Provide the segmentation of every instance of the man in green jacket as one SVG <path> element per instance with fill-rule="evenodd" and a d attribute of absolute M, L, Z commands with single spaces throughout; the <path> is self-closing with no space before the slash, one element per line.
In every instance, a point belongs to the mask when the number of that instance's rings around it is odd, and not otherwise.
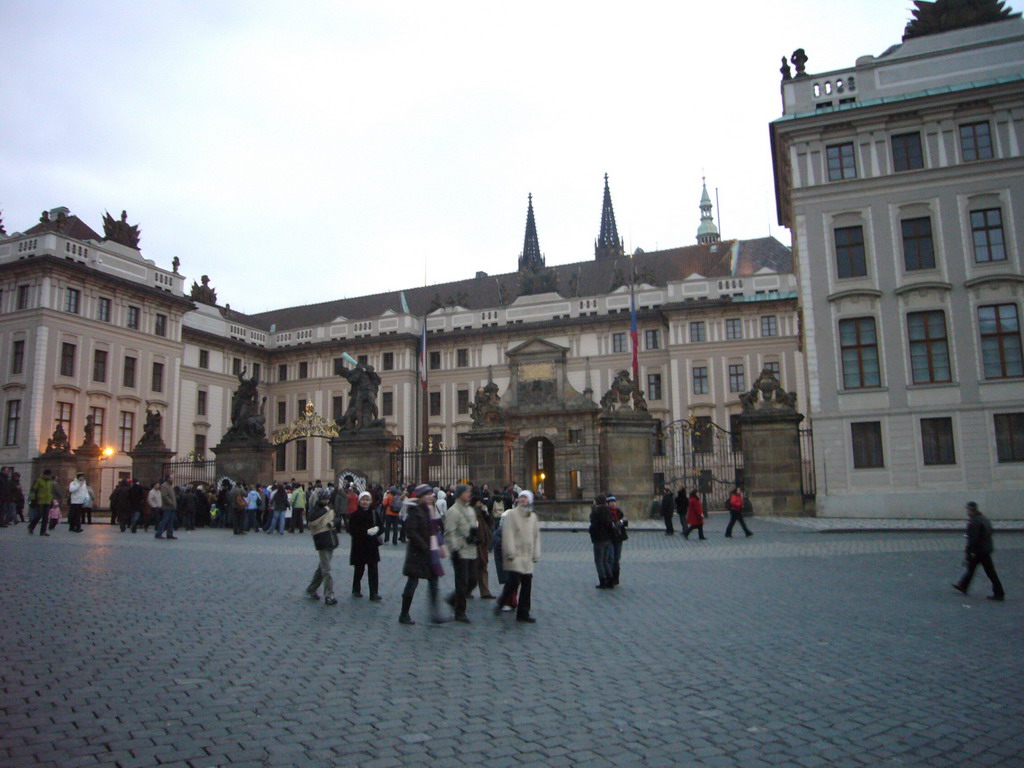
<path fill-rule="evenodd" d="M 40 536 L 50 536 L 47 532 L 47 519 L 48 511 L 54 498 L 60 498 L 58 486 L 51 473 L 51 469 L 45 469 L 40 477 L 36 480 L 31 489 L 29 500 L 31 508 L 28 532 L 31 535 L 37 522 L 40 523 Z"/>

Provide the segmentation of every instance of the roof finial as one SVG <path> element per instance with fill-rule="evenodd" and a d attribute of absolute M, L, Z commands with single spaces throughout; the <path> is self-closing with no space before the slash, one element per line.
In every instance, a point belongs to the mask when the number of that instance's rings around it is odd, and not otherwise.
<path fill-rule="evenodd" d="M 702 174 L 702 193 L 699 206 L 701 211 L 701 218 L 699 227 L 697 233 L 697 242 L 700 244 L 708 244 L 720 241 L 720 234 L 718 229 L 714 222 L 712 211 L 712 204 L 706 186 L 706 179 Z"/>
<path fill-rule="evenodd" d="M 524 240 L 524 246 L 519 258 L 519 270 L 538 270 L 545 266 L 544 258 L 540 251 L 535 219 L 532 203 L 532 193 L 528 193 L 528 206 L 526 228 Z"/>
<path fill-rule="evenodd" d="M 611 198 L 607 172 L 604 177 L 604 187 L 601 224 L 598 238 L 595 242 L 595 258 L 599 260 L 603 259 L 620 257 L 624 255 L 624 243 L 618 235 Z"/>

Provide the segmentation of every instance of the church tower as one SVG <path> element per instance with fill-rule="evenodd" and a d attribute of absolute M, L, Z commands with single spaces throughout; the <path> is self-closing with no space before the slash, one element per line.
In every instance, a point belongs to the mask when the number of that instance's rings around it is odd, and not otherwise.
<path fill-rule="evenodd" d="M 536 271 L 545 267 L 545 260 L 540 250 L 532 202 L 532 192 L 528 197 L 528 208 L 523 250 L 519 257 L 519 271 Z"/>
<path fill-rule="evenodd" d="M 701 218 L 699 227 L 697 231 L 697 242 L 700 244 L 708 244 L 715 243 L 720 241 L 720 234 L 718 228 L 714 222 L 712 212 L 712 204 L 706 186 L 706 181 L 702 178 L 703 188 L 700 202 Z"/>
<path fill-rule="evenodd" d="M 604 194 L 599 238 L 595 240 L 595 260 L 620 257 L 624 255 L 623 241 L 618 236 L 614 213 L 611 199 L 607 172 L 604 176 Z"/>

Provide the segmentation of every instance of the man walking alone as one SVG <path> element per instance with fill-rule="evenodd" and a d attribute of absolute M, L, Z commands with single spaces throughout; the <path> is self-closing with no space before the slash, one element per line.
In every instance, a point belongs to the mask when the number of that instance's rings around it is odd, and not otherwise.
<path fill-rule="evenodd" d="M 987 599 L 997 601 L 1003 601 L 1005 596 L 1004 590 L 993 563 L 991 555 L 994 550 L 993 543 L 993 530 L 990 522 L 980 511 L 974 501 L 966 503 L 966 508 L 969 520 L 966 533 L 965 561 L 966 569 L 959 581 L 953 584 L 953 588 L 966 595 L 978 564 L 981 565 L 992 584 L 993 592 Z"/>

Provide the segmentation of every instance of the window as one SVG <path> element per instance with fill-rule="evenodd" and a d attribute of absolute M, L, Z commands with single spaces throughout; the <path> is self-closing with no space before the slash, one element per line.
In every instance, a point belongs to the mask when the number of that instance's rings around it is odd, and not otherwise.
<path fill-rule="evenodd" d="M 333 370 L 335 376 L 339 376 L 344 368 L 344 359 L 339 357 L 333 359 Z"/>
<path fill-rule="evenodd" d="M 773 337 L 778 335 L 778 330 L 777 317 L 773 315 L 771 316 L 761 316 L 761 337 Z"/>
<path fill-rule="evenodd" d="M 764 363 L 762 367 L 763 369 L 771 371 L 777 379 L 781 381 L 781 373 L 780 362 L 776 361 L 770 361 Z"/>
<path fill-rule="evenodd" d="M 730 447 L 733 452 L 737 453 L 742 451 L 742 416 L 739 414 L 731 414 L 729 417 L 730 431 Z"/>
<path fill-rule="evenodd" d="M 997 453 L 997 458 L 1000 463 L 1024 461 L 1024 412 L 997 414 L 994 417 Z"/>
<path fill-rule="evenodd" d="M 578 445 L 583 443 L 583 429 L 576 429 L 569 429 L 567 435 L 567 443 L 571 445 Z"/>
<path fill-rule="evenodd" d="M 332 417 L 335 422 L 339 422 L 343 419 L 345 411 L 344 402 L 344 395 L 332 396 Z M 282 421 L 278 423 L 283 423 L 283 419 Z"/>
<path fill-rule="evenodd" d="M 282 444 L 277 447 L 275 453 L 275 471 L 280 472 L 286 471 L 286 444 Z"/>
<path fill-rule="evenodd" d="M 871 317 L 863 317 L 843 320 L 839 323 L 844 389 L 854 389 L 881 386 L 875 320 Z"/>
<path fill-rule="evenodd" d="M 299 398 L 297 402 L 297 418 L 302 418 L 304 417 L 308 400 L 304 398 Z"/>
<path fill-rule="evenodd" d="M 118 430 L 119 434 L 119 448 L 121 452 L 129 452 L 134 446 L 134 412 L 128 411 L 121 411 Z"/>
<path fill-rule="evenodd" d="M 10 371 L 12 375 L 22 374 L 24 369 L 25 340 L 15 340 L 12 345 L 11 366 Z"/>
<path fill-rule="evenodd" d="M 881 430 L 881 422 L 866 422 L 852 423 L 851 428 L 853 451 L 853 460 L 854 468 L 879 468 L 884 467 Z"/>
<path fill-rule="evenodd" d="M 742 320 L 738 318 L 725 319 L 726 339 L 743 339 Z"/>
<path fill-rule="evenodd" d="M 853 226 L 834 229 L 834 236 L 836 252 L 837 274 L 839 278 L 862 277 L 867 276 L 863 231 L 862 226 Z"/>
<path fill-rule="evenodd" d="M 305 471 L 307 468 L 307 440 L 298 440 L 295 442 L 296 450 L 296 458 L 295 467 L 296 471 Z"/>
<path fill-rule="evenodd" d="M 109 298 L 100 297 L 98 300 L 97 311 L 97 320 L 105 322 L 110 322 L 111 318 L 111 308 L 112 304 Z"/>
<path fill-rule="evenodd" d="M 457 391 L 457 414 L 467 414 L 469 411 L 469 390 L 463 390 L 461 389 Z"/>
<path fill-rule="evenodd" d="M 620 353 L 626 351 L 626 334 L 622 332 L 612 333 L 612 349 L 613 353 Z"/>
<path fill-rule="evenodd" d="M 963 161 L 972 161 L 980 159 L 988 159 L 993 157 L 993 151 L 989 123 L 984 121 L 960 125 L 960 140 L 962 157 Z"/>
<path fill-rule="evenodd" d="M 710 416 L 697 416 L 694 420 L 694 424 L 691 434 L 691 442 L 693 450 L 700 453 L 708 453 L 712 452 L 714 439 L 713 427 Z"/>
<path fill-rule="evenodd" d="M 241 359 L 236 357 L 232 359 L 232 374 L 236 376 L 241 375 L 242 367 L 242 363 Z"/>
<path fill-rule="evenodd" d="M 951 382 L 951 374 L 944 314 L 942 310 L 909 313 L 907 319 L 913 384 Z"/>
<path fill-rule="evenodd" d="M 429 351 L 429 370 L 437 370 L 441 368 L 441 355 L 440 351 Z"/>
<path fill-rule="evenodd" d="M 429 392 L 429 416 L 441 416 L 441 392 Z"/>
<path fill-rule="evenodd" d="M 31 285 L 19 285 L 17 290 L 16 309 L 21 310 L 27 309 L 29 306 L 30 293 Z"/>
<path fill-rule="evenodd" d="M 744 364 L 731 364 L 728 366 L 729 388 L 730 393 L 737 393 L 746 392 Z"/>
<path fill-rule="evenodd" d="M 129 329 L 138 330 L 140 326 L 140 311 L 139 307 L 133 306 L 128 306 L 127 311 L 127 326 Z"/>
<path fill-rule="evenodd" d="M 153 362 L 152 367 L 151 388 L 153 392 L 162 392 L 163 390 L 164 364 L 159 362 Z"/>
<path fill-rule="evenodd" d="M 904 219 L 901 222 L 905 269 L 909 271 L 935 268 L 934 248 L 930 216 L 918 218 Z"/>
<path fill-rule="evenodd" d="M 155 317 L 154 333 L 159 336 L 165 337 L 167 334 L 167 317 L 165 314 L 157 313 Z"/>
<path fill-rule="evenodd" d="M 309 372 L 309 365 L 307 361 L 303 361 L 299 363 L 298 374 L 298 379 L 304 379 L 308 378 Z"/>
<path fill-rule="evenodd" d="M 252 377 L 258 381 L 260 379 L 261 371 L 261 367 L 260 363 L 252 363 Z"/>
<path fill-rule="evenodd" d="M 653 453 L 654 456 L 664 456 L 665 452 L 664 427 L 663 420 L 659 419 L 655 423 Z M 657 480 L 657 472 L 656 477 L 655 487 L 660 489 L 665 487 L 664 478 L 664 473 L 661 473 L 661 481 Z"/>
<path fill-rule="evenodd" d="M 708 368 L 705 366 L 697 366 L 692 369 L 693 389 L 694 394 L 708 394 Z"/>
<path fill-rule="evenodd" d="M 287 405 L 285 401 L 279 401 L 277 404 L 277 423 L 282 424 L 286 423 L 287 419 L 286 411 Z"/>
<path fill-rule="evenodd" d="M 457 349 L 457 367 L 468 367 L 469 364 L 468 349 L 464 348 L 459 348 L 461 349 Z"/>
<path fill-rule="evenodd" d="M 104 436 L 105 408 L 91 407 L 88 413 L 92 416 L 94 428 L 94 442 L 100 446 L 104 446 Z"/>
<path fill-rule="evenodd" d="M 193 455 L 195 459 L 200 461 L 205 458 L 207 442 L 207 436 L 204 434 L 195 434 L 194 436 Z"/>
<path fill-rule="evenodd" d="M 279 364 L 278 369 L 278 381 L 281 382 L 287 381 L 288 368 L 287 364 Z"/>
<path fill-rule="evenodd" d="M 357 362 L 364 367 L 368 365 L 368 355 L 357 355 Z"/>
<path fill-rule="evenodd" d="M 80 310 L 81 293 L 79 289 L 67 288 L 65 294 L 64 311 L 71 313 L 78 314 Z"/>
<path fill-rule="evenodd" d="M 644 331 L 645 345 L 646 350 L 656 350 L 660 348 L 660 335 L 659 330 L 654 329 Z"/>
<path fill-rule="evenodd" d="M 970 216 L 975 263 L 983 263 L 1006 260 L 1006 254 L 1001 217 L 1001 210 L 996 208 L 971 211 Z"/>
<path fill-rule="evenodd" d="M 394 369 L 394 352 L 384 352 L 382 356 L 382 370 L 389 371 Z"/>
<path fill-rule="evenodd" d="M 920 419 L 923 458 L 923 462 L 925 466 L 940 465 L 950 465 L 956 463 L 954 449 L 952 419 L 947 417 L 939 418 L 924 418 Z"/>
<path fill-rule="evenodd" d="M 92 377 L 93 382 L 106 382 L 107 374 L 107 366 L 108 352 L 105 350 L 94 350 L 94 355 Z"/>
<path fill-rule="evenodd" d="M 5 434 L 4 443 L 5 446 L 14 446 L 18 443 L 20 420 L 21 400 L 8 400 L 6 406 Z"/>
<path fill-rule="evenodd" d="M 57 410 L 55 422 L 62 427 L 69 440 L 73 445 L 72 428 L 74 408 L 72 403 L 62 402 L 56 402 Z"/>
<path fill-rule="evenodd" d="M 893 135 L 891 139 L 892 154 L 894 170 L 898 172 L 923 168 L 923 156 L 920 136 L 918 132 Z"/>
<path fill-rule="evenodd" d="M 647 374 L 647 400 L 662 400 L 662 377 L 660 373 L 655 374 Z"/>
<path fill-rule="evenodd" d="M 200 349 L 198 355 L 198 367 L 202 369 L 209 369 L 209 351 L 204 349 Z"/>
<path fill-rule="evenodd" d="M 74 377 L 75 373 L 75 367 L 76 345 L 66 342 L 62 344 L 61 353 L 60 374 L 63 376 Z"/>
<path fill-rule="evenodd" d="M 704 321 L 692 321 L 689 325 L 689 339 L 691 343 L 697 343 L 706 341 L 706 325 Z"/>
<path fill-rule="evenodd" d="M 853 142 L 844 143 L 826 147 L 829 181 L 838 181 L 857 177 Z"/>
<path fill-rule="evenodd" d="M 381 402 L 381 412 L 382 416 L 394 416 L 394 399 L 393 392 L 387 391 L 382 393 L 381 392 L 382 397 Z"/>
<path fill-rule="evenodd" d="M 984 377 L 988 379 L 1016 377 L 1024 375 L 1024 362 L 1022 362 L 1022 351 L 1017 308 L 1014 303 L 979 307 L 978 312 L 982 349 Z"/>
<path fill-rule="evenodd" d="M 124 387 L 133 388 L 136 386 L 136 375 L 137 359 L 134 357 L 125 357 L 124 361 L 123 376 L 122 383 Z"/>
<path fill-rule="evenodd" d="M 197 394 L 196 415 L 207 415 L 207 398 L 208 394 L 206 390 L 198 390 Z"/>

